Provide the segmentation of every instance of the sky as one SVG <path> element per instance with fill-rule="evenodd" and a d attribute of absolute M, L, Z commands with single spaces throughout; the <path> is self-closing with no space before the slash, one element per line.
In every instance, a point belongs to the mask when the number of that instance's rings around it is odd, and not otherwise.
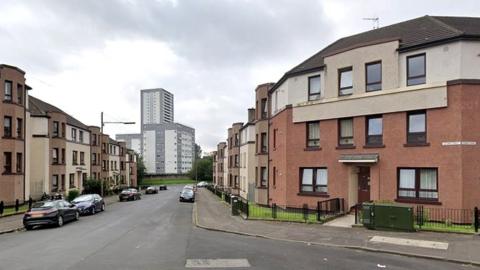
<path fill-rule="evenodd" d="M 100 125 L 100 112 L 104 112 L 106 121 L 136 121 L 137 125 L 107 125 L 104 130 L 113 137 L 119 133 L 138 133 L 140 129 L 140 89 L 161 87 L 173 93 L 175 101 L 175 121 L 195 128 L 197 142 L 205 152 L 214 150 L 217 143 L 226 139 L 228 127 L 234 122 L 246 122 L 247 109 L 254 106 L 254 89 L 259 84 L 278 81 L 284 73 L 329 44 L 342 37 L 373 29 L 373 23 L 362 18 L 380 17 L 380 27 L 425 15 L 462 16 L 480 16 L 480 1 L 431 1 L 337 0 L 327 1 L 305 0 L 53 0 L 0 0 L 0 63 L 14 65 L 26 71 L 27 84 L 33 88 L 30 94 L 56 106 L 88 125 Z"/>

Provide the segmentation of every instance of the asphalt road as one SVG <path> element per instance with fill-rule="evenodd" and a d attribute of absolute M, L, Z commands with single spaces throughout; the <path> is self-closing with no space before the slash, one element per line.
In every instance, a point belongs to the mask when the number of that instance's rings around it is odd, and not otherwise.
<path fill-rule="evenodd" d="M 93 216 L 82 217 L 80 221 L 66 224 L 63 228 L 50 228 L 0 235 L 0 269 L 89 269 L 96 270 L 119 269 L 185 269 L 186 259 L 246 259 L 251 267 L 242 269 L 421 269 L 473 269 L 472 267 L 449 263 L 384 254 L 378 254 L 338 248 L 333 248 L 262 239 L 208 231 L 194 227 L 192 223 L 192 203 L 178 203 L 178 197 L 181 187 L 172 187 L 167 191 L 163 191 L 156 195 L 144 195 L 141 201 L 117 203 L 107 206 L 107 211 Z"/>

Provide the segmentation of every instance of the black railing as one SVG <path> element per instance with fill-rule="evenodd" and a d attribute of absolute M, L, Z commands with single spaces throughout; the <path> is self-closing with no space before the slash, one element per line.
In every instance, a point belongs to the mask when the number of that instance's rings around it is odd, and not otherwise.
<path fill-rule="evenodd" d="M 472 232 L 473 230 L 478 233 L 478 208 L 470 209 L 457 209 L 435 208 L 427 208 L 422 205 L 418 205 L 415 209 L 415 224 L 418 229 L 423 230 L 455 231 L 460 232 Z"/>

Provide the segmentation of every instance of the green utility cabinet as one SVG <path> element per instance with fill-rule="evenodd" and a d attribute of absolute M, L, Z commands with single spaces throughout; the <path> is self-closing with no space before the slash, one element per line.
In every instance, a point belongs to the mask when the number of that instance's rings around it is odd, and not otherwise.
<path fill-rule="evenodd" d="M 413 207 L 401 205 L 393 204 L 373 204 L 364 204 L 362 208 L 363 214 L 364 226 L 370 229 L 384 229 L 391 230 L 414 231 L 414 214 Z"/>

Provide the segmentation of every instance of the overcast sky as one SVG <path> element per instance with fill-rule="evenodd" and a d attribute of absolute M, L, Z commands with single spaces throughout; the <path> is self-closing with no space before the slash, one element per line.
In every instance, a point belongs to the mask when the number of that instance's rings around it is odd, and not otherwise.
<path fill-rule="evenodd" d="M 227 127 L 233 122 L 246 121 L 248 108 L 254 106 L 254 90 L 257 84 L 276 81 L 288 70 L 338 38 L 372 29 L 372 23 L 361 18 L 378 16 L 382 26 L 425 15 L 480 16 L 480 1 L 407 1 L 373 1 L 253 0 L 41 0 L 0 0 L 0 63 L 18 66 L 27 72 L 27 82 L 33 89 L 30 94 L 55 105 L 88 125 L 100 125 L 100 111 L 105 111 L 106 121 L 137 121 L 135 126 L 106 126 L 106 130 L 113 138 L 116 133 L 140 132 L 140 89 L 162 87 L 175 95 L 175 121 L 194 127 L 196 131 L 196 140 L 204 150 L 211 151 L 219 141 L 225 140 Z"/>

